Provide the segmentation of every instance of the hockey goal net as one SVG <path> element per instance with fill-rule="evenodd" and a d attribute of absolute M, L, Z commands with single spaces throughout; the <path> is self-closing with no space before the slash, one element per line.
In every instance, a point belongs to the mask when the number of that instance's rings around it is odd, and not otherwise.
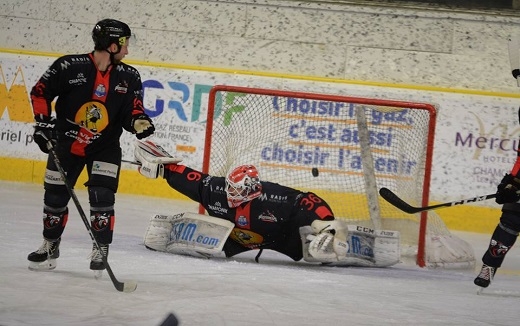
<path fill-rule="evenodd" d="M 389 100 L 341 96 L 228 86 L 215 86 L 210 90 L 204 153 L 203 172 L 224 177 L 233 167 L 243 164 L 253 164 L 258 168 L 262 179 L 278 183 L 305 191 L 314 191 L 329 203 L 336 217 L 349 223 L 378 229 L 399 231 L 402 262 L 415 261 L 419 266 L 438 267 L 472 266 L 475 261 L 472 248 L 462 240 L 452 235 L 440 217 L 431 211 L 412 215 L 398 210 L 379 197 L 378 188 L 386 187 L 398 193 L 400 197 L 415 206 L 428 206 L 428 200 L 435 128 L 436 110 L 433 105 Z"/>

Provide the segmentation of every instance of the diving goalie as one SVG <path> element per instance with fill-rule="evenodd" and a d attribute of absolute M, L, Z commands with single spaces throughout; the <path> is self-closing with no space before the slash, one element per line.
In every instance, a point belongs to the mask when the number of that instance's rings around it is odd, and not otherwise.
<path fill-rule="evenodd" d="M 225 177 L 208 175 L 181 164 L 161 147 L 150 141 L 136 141 L 134 154 L 136 159 L 140 164 L 139 171 L 144 177 L 165 179 L 170 187 L 199 203 L 205 208 L 210 216 L 187 212 L 173 215 L 156 215 L 151 218 L 144 238 L 144 244 L 148 249 L 172 253 L 208 258 L 224 254 L 228 258 L 249 250 L 258 250 L 257 261 L 264 249 L 274 250 L 294 260 L 331 265 L 387 267 L 398 263 L 400 258 L 398 231 L 378 230 L 349 224 L 336 218 L 326 201 L 313 192 L 305 192 L 261 179 L 258 169 L 252 165 L 240 165 L 231 170 Z"/>

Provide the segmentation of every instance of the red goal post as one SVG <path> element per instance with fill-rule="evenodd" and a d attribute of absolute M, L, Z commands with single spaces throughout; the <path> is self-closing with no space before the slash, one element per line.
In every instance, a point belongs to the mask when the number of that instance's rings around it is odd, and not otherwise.
<path fill-rule="evenodd" d="M 262 179 L 303 190 L 316 192 L 330 204 L 337 218 L 346 220 L 350 224 L 362 225 L 377 229 L 395 230 L 400 232 L 402 257 L 412 258 L 420 266 L 443 266 L 453 264 L 466 264 L 466 260 L 474 259 L 471 252 L 469 259 L 465 243 L 459 239 L 452 241 L 453 237 L 441 219 L 433 211 L 410 215 L 400 211 L 378 196 L 378 189 L 386 186 L 412 205 L 427 206 L 429 202 L 429 192 L 436 120 L 436 108 L 431 104 L 368 98 L 219 85 L 211 89 L 209 96 L 203 163 L 203 172 L 224 177 L 234 167 L 241 164 L 252 164 L 258 167 Z M 438 252 L 438 247 L 447 246 L 448 254 Z M 454 247 L 461 246 L 462 253 L 453 255 Z"/>

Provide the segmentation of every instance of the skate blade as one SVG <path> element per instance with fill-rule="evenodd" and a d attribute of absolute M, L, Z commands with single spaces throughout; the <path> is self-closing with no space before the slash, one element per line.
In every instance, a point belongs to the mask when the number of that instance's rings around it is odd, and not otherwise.
<path fill-rule="evenodd" d="M 30 262 L 28 269 L 34 271 L 49 271 L 55 269 L 57 265 L 56 259 L 48 259 L 48 260 L 41 262 Z"/>
<path fill-rule="evenodd" d="M 95 270 L 93 271 L 94 273 L 94 278 L 97 280 L 102 278 L 103 274 L 103 270 Z"/>
<path fill-rule="evenodd" d="M 476 294 L 479 295 L 481 295 L 483 292 L 485 288 L 483 287 L 478 287 Z"/>

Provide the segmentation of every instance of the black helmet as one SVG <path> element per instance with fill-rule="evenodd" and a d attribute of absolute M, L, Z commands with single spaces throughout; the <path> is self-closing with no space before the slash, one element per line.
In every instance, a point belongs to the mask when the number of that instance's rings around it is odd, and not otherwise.
<path fill-rule="evenodd" d="M 92 31 L 92 36 L 95 46 L 95 50 L 105 50 L 113 43 L 118 45 L 119 51 L 124 42 L 125 41 L 121 38 L 127 38 L 131 37 L 131 31 L 128 25 L 120 21 L 112 19 L 105 19 L 98 22 L 95 26 Z"/>

